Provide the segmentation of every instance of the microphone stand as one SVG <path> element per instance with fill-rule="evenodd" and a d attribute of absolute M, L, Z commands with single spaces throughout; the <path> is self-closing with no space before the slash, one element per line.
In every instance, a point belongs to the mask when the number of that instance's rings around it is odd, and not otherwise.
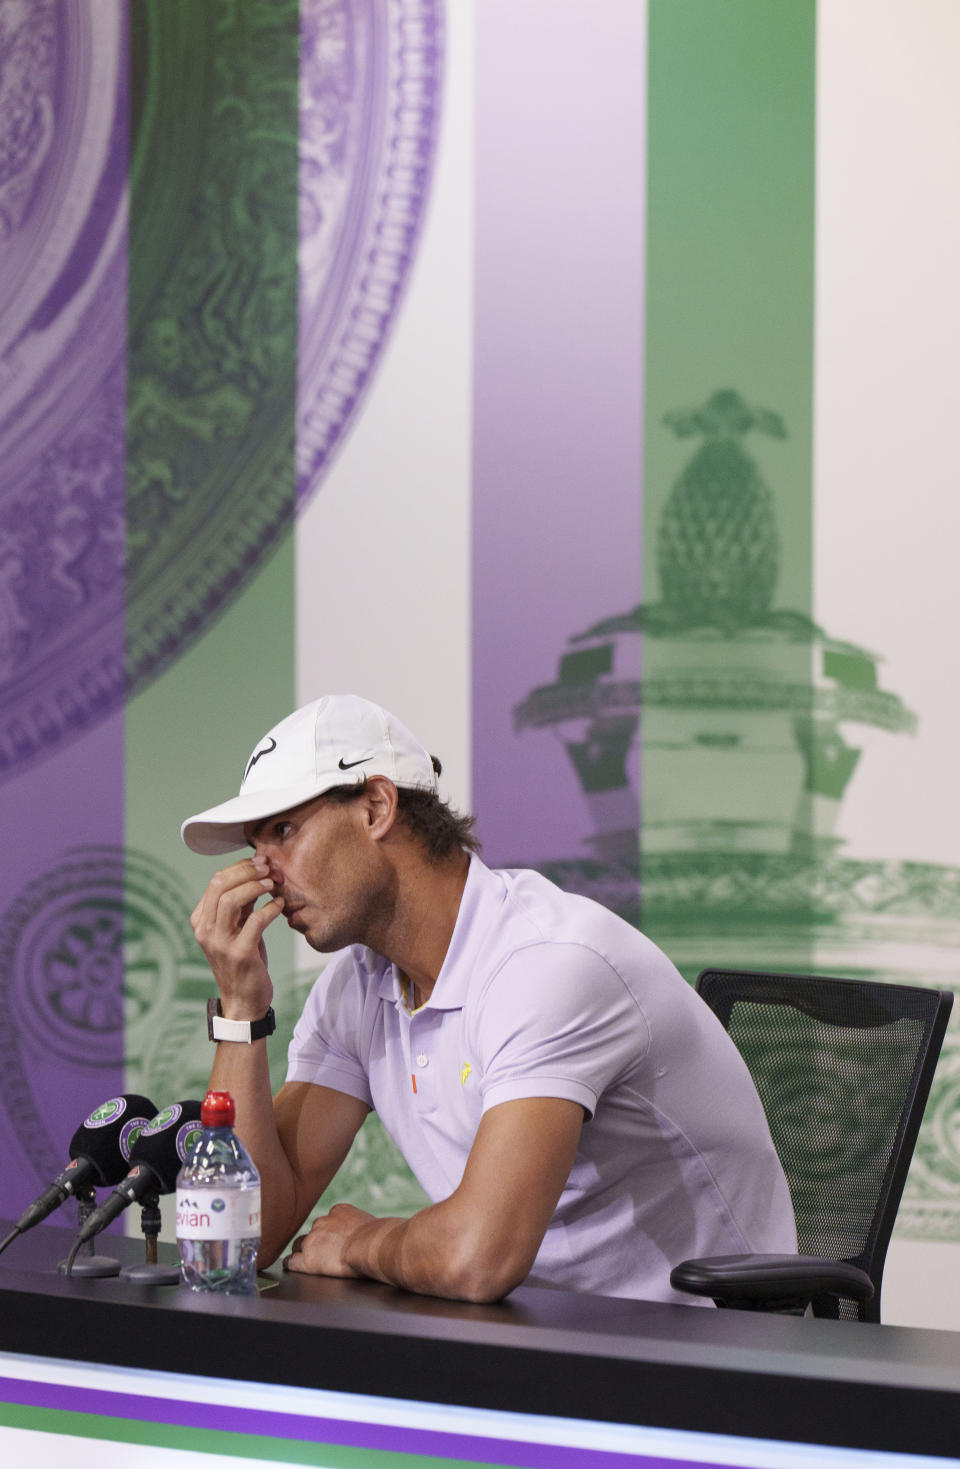
<path fill-rule="evenodd" d="M 90 1238 L 72 1260 L 66 1259 L 60 1261 L 58 1267 L 60 1273 L 74 1276 L 92 1278 L 102 1278 L 119 1276 L 121 1269 L 119 1261 L 111 1257 L 102 1256 L 94 1253 L 94 1239 Z M 78 1225 L 80 1230 L 96 1206 L 94 1189 L 92 1185 L 77 1193 L 78 1215 Z"/>
<path fill-rule="evenodd" d="M 159 1263 L 157 1242 L 161 1226 L 161 1212 L 159 1206 L 159 1193 L 151 1192 L 144 1196 L 141 1209 L 141 1229 L 145 1239 L 145 1263 L 125 1266 L 119 1273 L 122 1278 L 139 1284 L 156 1285 L 175 1285 L 180 1283 L 180 1271 L 178 1266 Z"/>

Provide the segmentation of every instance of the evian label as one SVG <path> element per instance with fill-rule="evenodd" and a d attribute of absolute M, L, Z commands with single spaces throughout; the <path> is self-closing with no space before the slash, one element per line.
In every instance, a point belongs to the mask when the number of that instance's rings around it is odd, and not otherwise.
<path fill-rule="evenodd" d="M 261 1191 L 260 1187 L 239 1191 L 219 1192 L 214 1189 L 178 1189 L 176 1197 L 176 1234 L 178 1238 L 204 1240 L 258 1238 L 260 1233 Z"/>

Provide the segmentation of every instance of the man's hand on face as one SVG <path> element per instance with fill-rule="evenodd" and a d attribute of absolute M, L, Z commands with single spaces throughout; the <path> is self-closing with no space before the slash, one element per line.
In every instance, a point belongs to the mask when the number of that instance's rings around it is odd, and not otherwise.
<path fill-rule="evenodd" d="M 328 1214 L 314 1220 L 309 1232 L 293 1241 L 290 1254 L 283 1260 L 283 1268 L 288 1271 L 349 1278 L 360 1278 L 360 1273 L 346 1264 L 346 1252 L 355 1234 L 375 1220 L 374 1216 L 347 1203 L 334 1205 Z"/>
<path fill-rule="evenodd" d="M 224 1016 L 236 1019 L 256 1019 L 263 1015 L 273 996 L 263 935 L 267 927 L 283 910 L 283 898 L 275 897 L 259 908 L 255 907 L 257 900 L 272 892 L 274 886 L 267 857 L 255 856 L 236 863 L 215 874 L 191 916 L 193 932 L 208 961 L 220 991 Z"/>

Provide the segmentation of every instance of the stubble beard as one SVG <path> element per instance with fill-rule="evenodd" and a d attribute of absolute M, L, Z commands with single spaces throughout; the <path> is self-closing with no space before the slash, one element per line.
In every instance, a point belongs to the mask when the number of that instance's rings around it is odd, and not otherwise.
<path fill-rule="evenodd" d="M 320 922 L 305 929 L 296 929 L 305 939 L 309 947 L 320 953 L 330 953 L 355 945 L 361 945 L 383 954 L 386 937 L 392 928 L 396 909 L 396 884 L 385 875 L 358 894 L 349 912 L 338 921 L 330 918 L 324 927 L 322 904 L 317 904 L 321 911 Z M 312 906 L 307 899 L 306 907 Z"/>

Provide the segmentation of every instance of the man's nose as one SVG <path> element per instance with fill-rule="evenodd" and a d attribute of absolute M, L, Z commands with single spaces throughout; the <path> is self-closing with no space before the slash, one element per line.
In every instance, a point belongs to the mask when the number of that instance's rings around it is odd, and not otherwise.
<path fill-rule="evenodd" d="M 282 876 L 277 858 L 276 848 L 267 840 L 255 839 L 253 843 L 253 860 L 261 867 L 266 863 L 269 869 L 268 875 L 272 877 L 278 883 L 282 880 Z"/>

